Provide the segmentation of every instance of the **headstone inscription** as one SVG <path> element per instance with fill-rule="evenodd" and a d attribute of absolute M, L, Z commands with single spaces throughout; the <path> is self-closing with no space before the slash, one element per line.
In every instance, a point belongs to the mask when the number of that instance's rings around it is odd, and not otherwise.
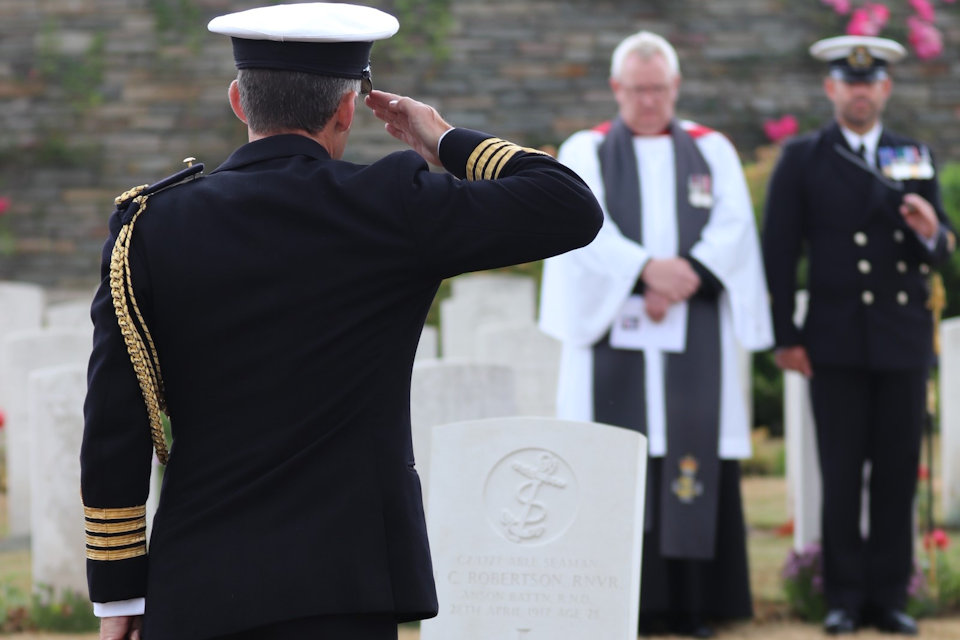
<path fill-rule="evenodd" d="M 434 429 L 431 487 L 427 517 L 441 610 L 437 618 L 421 622 L 421 640 L 554 640 L 558 638 L 634 640 L 637 632 L 647 440 L 637 432 L 606 425 L 530 417 L 510 417 L 439 426 Z"/>

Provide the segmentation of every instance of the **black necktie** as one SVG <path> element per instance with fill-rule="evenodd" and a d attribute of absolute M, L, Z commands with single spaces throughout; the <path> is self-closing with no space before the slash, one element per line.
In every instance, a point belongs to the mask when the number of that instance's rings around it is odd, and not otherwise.
<path fill-rule="evenodd" d="M 865 145 L 862 142 L 857 151 L 857 155 L 862 159 L 868 164 L 870 164 L 867 158 Z"/>

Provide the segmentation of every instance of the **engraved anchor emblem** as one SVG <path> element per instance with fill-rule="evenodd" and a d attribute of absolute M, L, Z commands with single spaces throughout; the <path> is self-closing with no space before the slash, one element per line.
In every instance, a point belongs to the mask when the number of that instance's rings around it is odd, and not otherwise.
<path fill-rule="evenodd" d="M 501 523 L 504 527 L 506 535 L 511 541 L 520 542 L 540 537 L 547 528 L 541 524 L 547 517 L 547 511 L 544 503 L 536 499 L 540 490 L 545 485 L 563 489 L 568 483 L 555 475 L 559 463 L 556 457 L 548 453 L 541 453 L 535 467 L 514 461 L 511 466 L 515 471 L 529 479 L 519 486 L 514 497 L 524 508 L 518 517 L 506 508 L 502 512 Z"/>

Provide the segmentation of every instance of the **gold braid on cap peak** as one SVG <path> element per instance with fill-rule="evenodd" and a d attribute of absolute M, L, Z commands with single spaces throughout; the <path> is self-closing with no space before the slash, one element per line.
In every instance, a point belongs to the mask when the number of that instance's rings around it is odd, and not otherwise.
<path fill-rule="evenodd" d="M 118 198 L 118 204 L 133 197 L 130 205 L 139 205 L 138 209 L 129 222 L 121 227 L 111 255 L 109 274 L 110 288 L 117 320 L 146 405 L 154 449 L 161 464 L 167 464 L 168 452 L 160 412 L 166 412 L 163 383 L 157 350 L 137 304 L 132 283 L 129 259 L 130 244 L 134 225 L 138 217 L 145 211 L 149 194 L 141 194 L 145 186 L 130 190 Z M 136 316 L 136 323 L 130 313 L 131 305 Z"/>

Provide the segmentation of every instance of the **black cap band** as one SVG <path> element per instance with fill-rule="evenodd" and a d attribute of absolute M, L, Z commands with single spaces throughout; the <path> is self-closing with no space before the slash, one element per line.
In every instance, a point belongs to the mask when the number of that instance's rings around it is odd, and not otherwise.
<path fill-rule="evenodd" d="M 296 71 L 321 75 L 358 79 L 364 78 L 364 71 L 368 69 L 372 42 L 300 42 L 244 39 L 233 37 L 232 41 L 237 69 L 260 68 Z"/>

